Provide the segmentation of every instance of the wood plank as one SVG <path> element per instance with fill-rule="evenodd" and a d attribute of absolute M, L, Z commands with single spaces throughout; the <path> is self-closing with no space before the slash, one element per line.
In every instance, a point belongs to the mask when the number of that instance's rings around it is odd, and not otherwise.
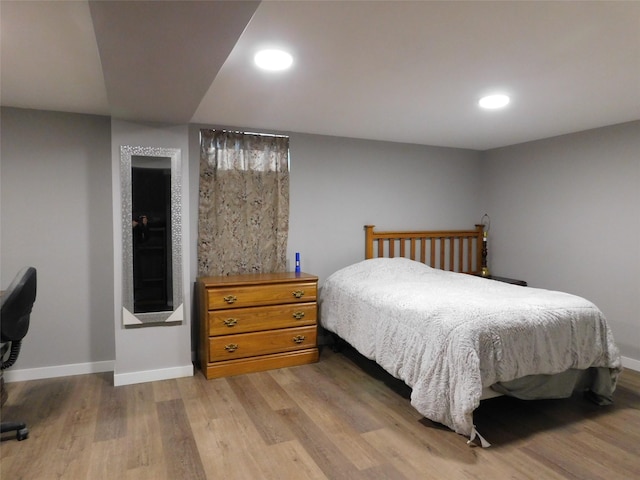
<path fill-rule="evenodd" d="M 378 452 L 365 442 L 360 433 L 380 428 L 380 424 L 370 413 L 367 406 L 359 406 L 354 402 L 348 405 L 340 403 L 340 399 L 345 399 L 334 387 L 326 389 L 327 384 L 317 384 L 317 377 L 311 381 L 306 373 L 305 379 L 297 384 L 291 384 L 288 388 L 288 392 L 298 405 L 317 425 L 325 434 L 331 437 L 334 444 L 357 469 L 367 469 L 380 465 Z"/>
<path fill-rule="evenodd" d="M 114 387 L 104 381 L 100 387 L 100 394 L 98 406 L 98 415 L 96 421 L 96 425 L 94 439 L 95 442 L 110 440 L 121 438 L 126 435 L 126 421 L 127 417 L 126 404 L 126 387 Z"/>
<path fill-rule="evenodd" d="M 467 446 L 465 438 L 424 418 L 410 405 L 409 390 L 355 356 L 324 349 L 319 363 L 207 381 L 201 374 L 179 379 L 113 388 L 111 373 L 11 383 L 8 387 L 9 398 L 2 411 L 3 417 L 23 418 L 31 429 L 29 439 L 18 443 L 12 435 L 0 442 L 2 478 L 64 479 L 89 478 L 156 479 L 195 478 L 243 480 L 249 478 L 279 479 L 294 471 L 296 479 L 410 479 L 515 478 L 519 480 L 632 479 L 640 467 L 640 373 L 627 369 L 621 374 L 612 405 L 598 408 L 577 395 L 569 399 L 528 402 L 504 397 L 481 402 L 473 421 L 493 446 L 488 449 Z"/>
<path fill-rule="evenodd" d="M 181 398 L 180 390 L 175 379 L 168 380 L 164 380 L 151 383 L 152 388 L 153 400 L 156 402 L 179 399 Z"/>
<path fill-rule="evenodd" d="M 329 479 L 336 480 L 347 480 L 365 478 L 361 476 L 355 466 L 346 458 L 342 452 L 326 434 L 316 425 L 314 421 L 299 408 L 284 409 L 278 412 L 307 452 L 318 466 Z"/>
<path fill-rule="evenodd" d="M 270 373 L 275 372 L 295 372 L 297 368 L 290 368 L 286 369 L 280 369 L 272 371 L 255 373 L 248 376 L 256 389 L 261 392 L 262 397 L 272 410 L 278 410 L 286 408 L 290 408 L 295 405 L 295 401 L 290 397 L 276 378 Z"/>
<path fill-rule="evenodd" d="M 98 387 L 102 382 L 98 376 L 87 376 L 68 379 L 73 386 L 72 396 L 75 400 L 69 403 L 68 408 L 64 409 L 64 422 L 57 446 L 59 454 L 54 461 L 49 464 L 48 468 L 62 478 L 87 478 L 89 466 L 88 458 L 94 437 L 98 414 L 99 396 L 99 391 Z"/>
<path fill-rule="evenodd" d="M 157 402 L 156 406 L 160 427 L 160 431 L 167 467 L 167 474 L 169 478 L 187 478 L 191 480 L 207 479 L 182 400 L 178 399 Z"/>
<path fill-rule="evenodd" d="M 327 480 L 328 478 L 298 441 L 296 440 L 272 445 L 263 449 L 253 449 L 248 452 L 259 470 L 257 475 L 244 477 L 243 479 L 256 478 L 261 478 L 278 480 L 287 478 L 287 476 L 297 479 L 314 480 Z"/>
<path fill-rule="evenodd" d="M 281 418 L 271 409 L 258 390 L 251 381 L 250 375 L 244 375 L 229 378 L 228 382 L 236 395 L 239 401 L 245 408 L 247 415 L 252 422 L 256 430 L 261 436 L 264 442 L 269 445 L 291 440 L 294 438 L 291 432 L 281 420 Z"/>
<path fill-rule="evenodd" d="M 128 475 L 140 474 L 144 477 L 153 475 L 162 476 L 166 470 L 165 457 L 162 442 L 162 438 L 156 409 L 150 408 L 157 401 L 159 396 L 156 392 L 171 383 L 175 384 L 175 381 L 162 381 L 122 387 L 126 395 L 126 400 L 129 414 L 127 418 L 127 437 L 123 440 L 127 443 L 126 456 L 126 466 Z"/>
<path fill-rule="evenodd" d="M 122 478 L 126 476 L 126 462 L 127 457 L 126 453 L 127 443 L 118 438 L 111 438 L 93 442 L 89 455 L 89 461 L 87 479 L 95 479 Z M 38 476 L 28 477 L 29 478 L 42 478 Z M 45 470 L 40 472 L 47 472 Z"/>
<path fill-rule="evenodd" d="M 358 399 L 348 395 L 325 375 L 315 369 L 298 369 L 296 373 L 305 377 L 293 388 L 289 387 L 289 394 L 295 398 L 302 396 L 302 401 L 298 400 L 298 404 L 302 404 L 303 410 L 307 405 L 310 413 L 322 406 L 324 410 L 332 413 L 326 417 L 332 420 L 334 426 L 332 430 L 340 430 L 347 427 L 356 432 L 361 433 L 380 428 L 381 424 L 368 408 Z"/>

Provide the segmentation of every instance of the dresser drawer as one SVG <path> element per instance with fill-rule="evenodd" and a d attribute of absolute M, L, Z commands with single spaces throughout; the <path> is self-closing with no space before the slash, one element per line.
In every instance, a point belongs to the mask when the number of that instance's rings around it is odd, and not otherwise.
<path fill-rule="evenodd" d="M 283 352 L 316 347 L 317 326 L 312 326 L 257 332 L 209 338 L 209 361 L 211 362 Z"/>
<path fill-rule="evenodd" d="M 207 289 L 207 305 L 209 310 L 235 308 L 264 305 L 273 305 L 277 304 L 315 301 L 317 293 L 317 284 L 314 282 L 291 282 L 280 284 L 268 284 L 244 286 L 230 286 Z"/>
<path fill-rule="evenodd" d="M 227 335 L 250 332 L 308 325 L 315 325 L 317 318 L 317 303 L 301 303 L 297 304 L 288 304 L 263 307 L 253 307 L 208 311 L 209 335 Z"/>

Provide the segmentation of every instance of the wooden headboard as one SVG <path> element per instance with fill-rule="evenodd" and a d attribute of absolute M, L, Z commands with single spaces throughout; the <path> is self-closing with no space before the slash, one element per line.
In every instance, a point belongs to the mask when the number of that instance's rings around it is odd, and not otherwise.
<path fill-rule="evenodd" d="M 365 259 L 381 257 L 403 257 L 422 262 L 434 268 L 464 273 L 480 274 L 486 266 L 486 238 L 483 234 L 483 225 L 476 225 L 474 230 L 420 231 L 392 231 L 376 232 L 373 225 L 365 225 Z"/>

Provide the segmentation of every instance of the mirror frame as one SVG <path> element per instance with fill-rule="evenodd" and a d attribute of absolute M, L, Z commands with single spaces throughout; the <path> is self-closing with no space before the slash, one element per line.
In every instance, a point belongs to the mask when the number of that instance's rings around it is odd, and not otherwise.
<path fill-rule="evenodd" d="M 120 149 L 120 168 L 122 239 L 122 289 L 123 325 L 128 326 L 138 326 L 152 324 L 182 323 L 183 318 L 182 257 L 182 180 L 181 149 L 122 145 Z M 173 307 L 172 311 L 134 313 L 133 264 L 133 233 L 131 228 L 132 210 L 132 157 L 169 157 L 171 161 L 171 219 L 172 273 Z"/>

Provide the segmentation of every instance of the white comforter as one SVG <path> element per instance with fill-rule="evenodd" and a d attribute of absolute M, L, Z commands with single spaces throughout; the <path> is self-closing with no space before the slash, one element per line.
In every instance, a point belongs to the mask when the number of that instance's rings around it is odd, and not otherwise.
<path fill-rule="evenodd" d="M 360 262 L 334 273 L 325 281 L 320 294 L 320 324 L 347 341 L 363 355 L 375 361 L 392 375 L 412 387 L 411 404 L 424 416 L 449 427 L 460 434 L 470 436 L 475 432 L 472 415 L 480 402 L 483 387 L 533 374 L 554 374 L 570 369 L 583 369 L 594 366 L 612 368 L 613 382 L 620 369 L 620 357 L 611 332 L 601 311 L 589 301 L 567 293 L 517 286 L 468 275 L 437 270 L 418 262 L 402 258 L 379 258 Z"/>

